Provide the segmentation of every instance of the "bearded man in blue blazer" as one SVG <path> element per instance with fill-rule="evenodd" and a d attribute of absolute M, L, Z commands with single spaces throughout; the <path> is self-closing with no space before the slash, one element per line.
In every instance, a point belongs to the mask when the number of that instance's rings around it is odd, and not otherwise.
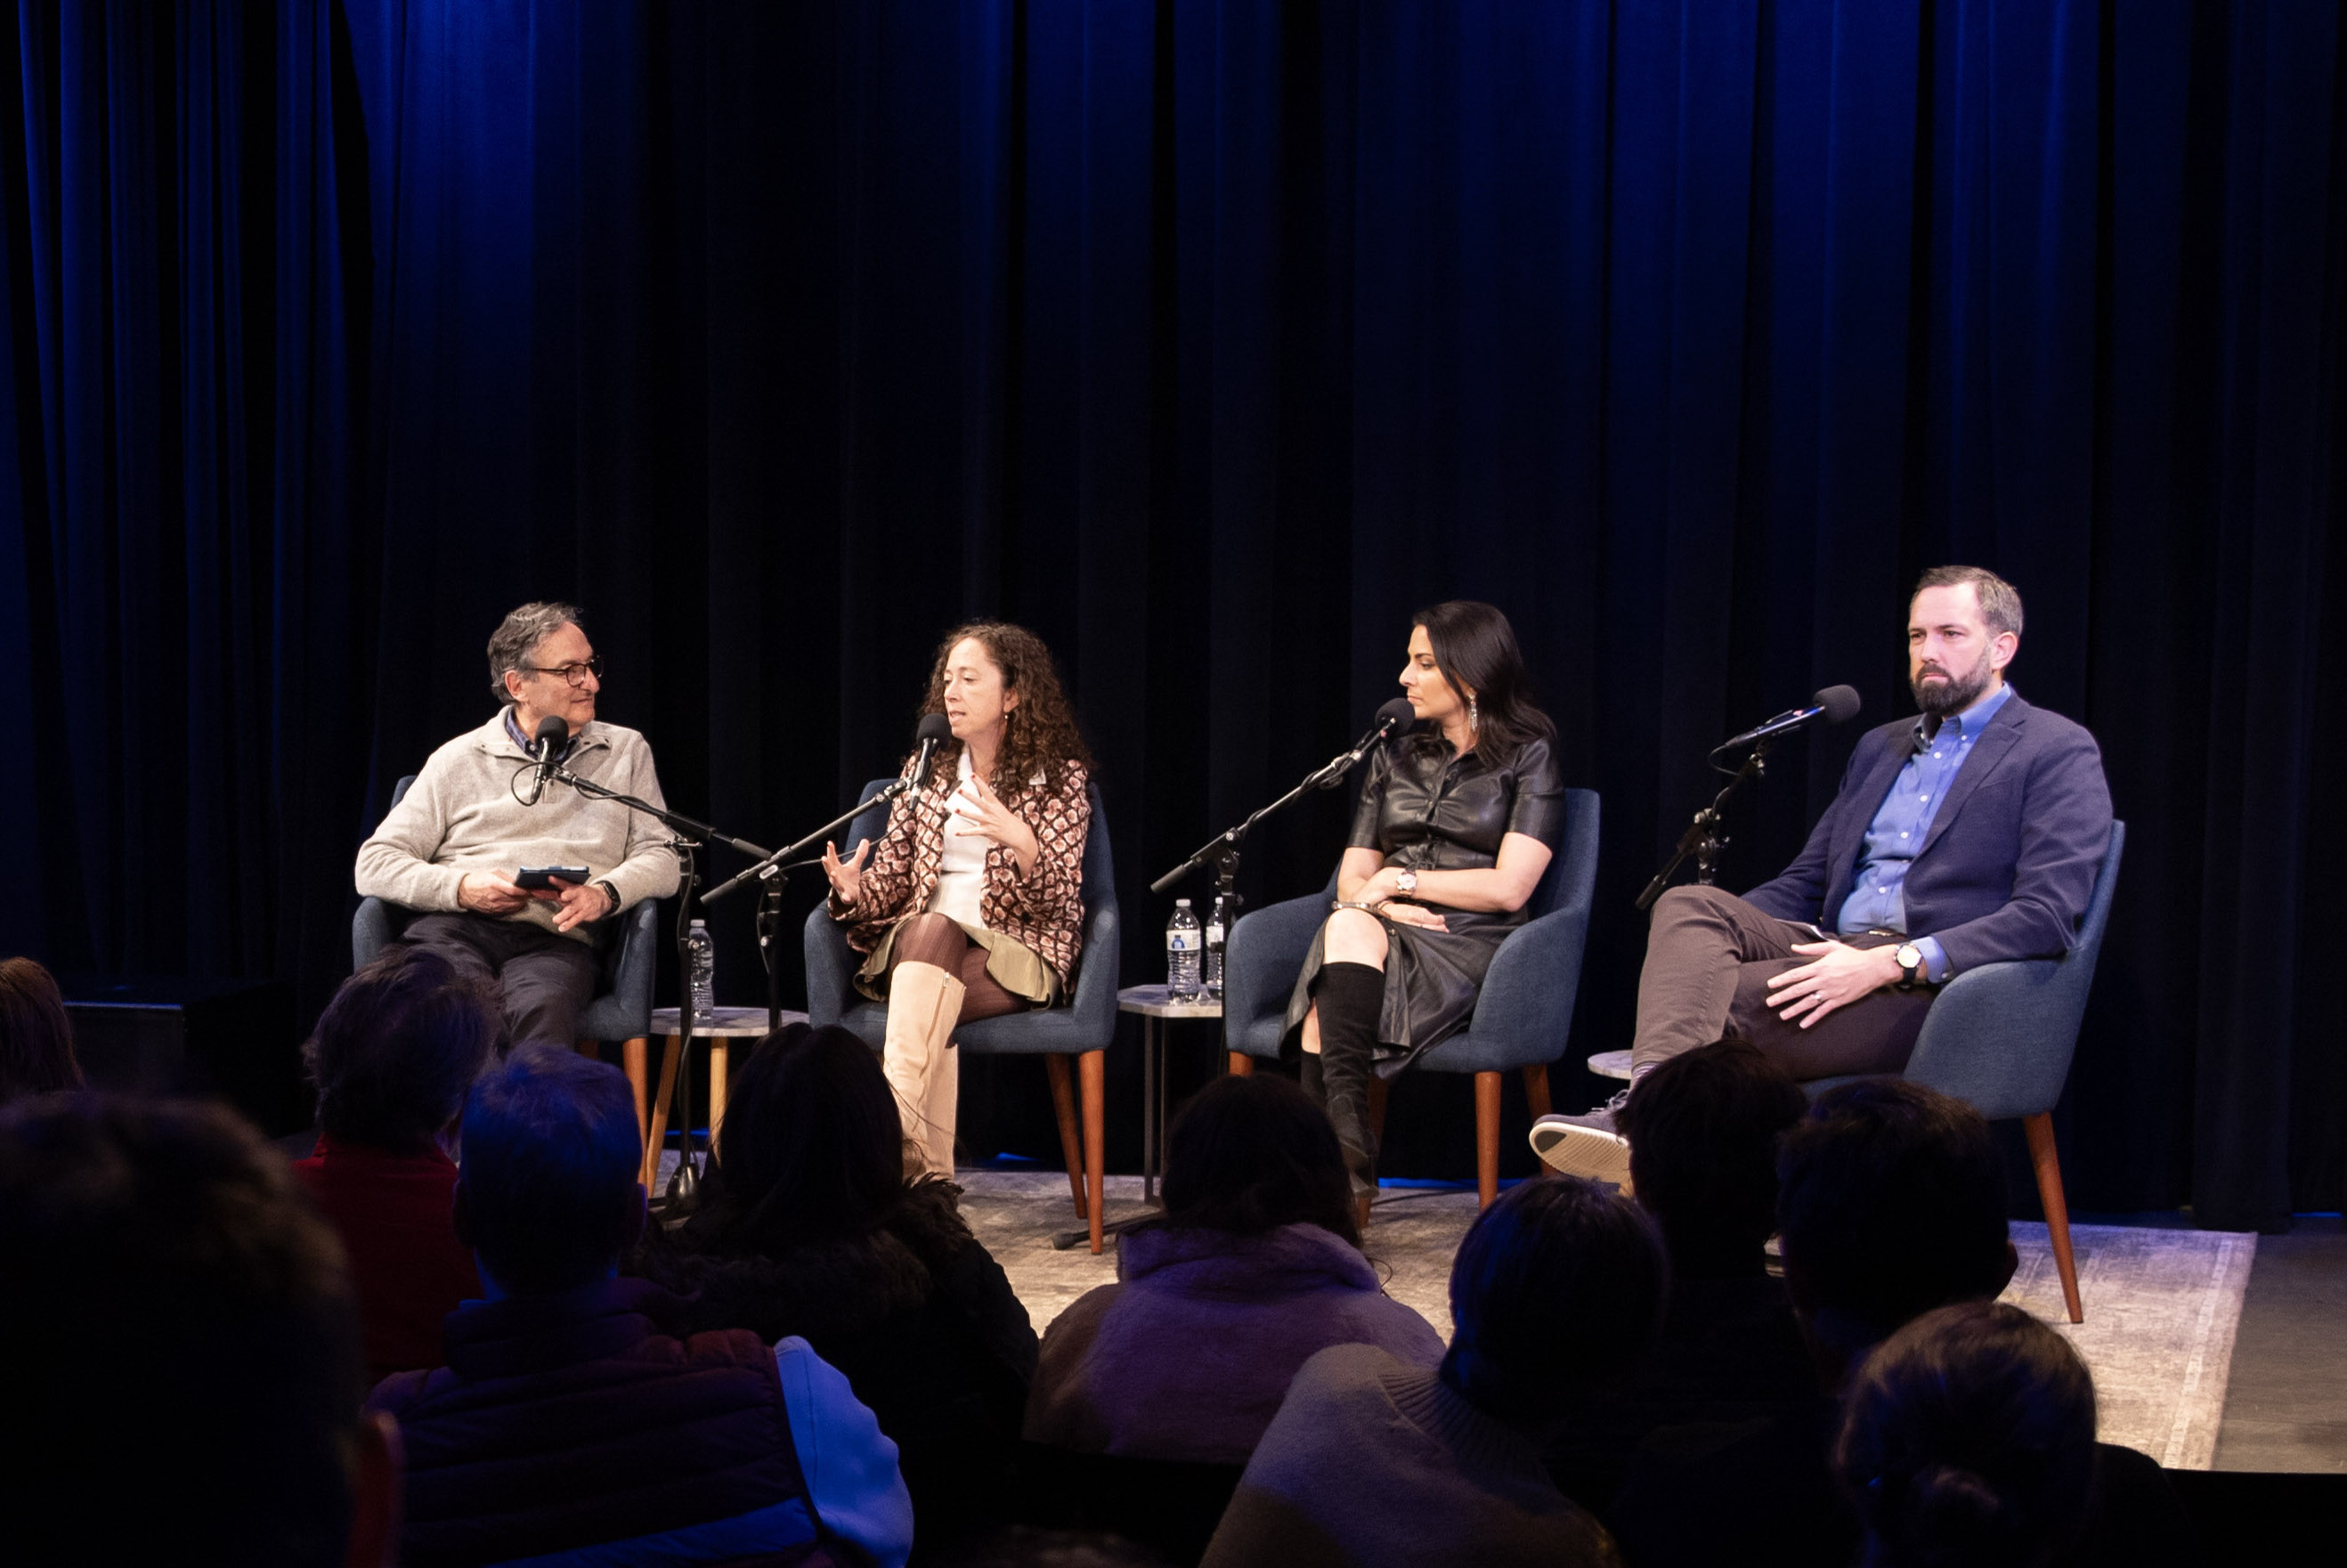
<path fill-rule="evenodd" d="M 2024 629 L 2021 596 L 2010 583 L 1980 567 L 1945 566 L 1924 572 L 1910 602 L 1910 682 L 1922 714 L 1871 730 L 1854 749 L 1837 795 L 1787 871 L 1740 897 L 1709 886 L 1674 887 L 1655 904 L 1641 983 L 1630 1089 L 1586 1115 L 1542 1117 L 1532 1128 L 1532 1146 L 1553 1168 L 1618 1182 L 1627 1174 L 1627 1146 L 1614 1131 L 1614 1114 L 1646 1071 L 1671 1057 L 1730 1034 L 1753 1041 L 1801 1080 L 1902 1070 L 1937 989 L 1953 975 L 1989 962 L 2061 956 L 2075 943 L 2114 819 L 2097 743 L 2083 726 L 2024 701 L 2004 678 Z"/>

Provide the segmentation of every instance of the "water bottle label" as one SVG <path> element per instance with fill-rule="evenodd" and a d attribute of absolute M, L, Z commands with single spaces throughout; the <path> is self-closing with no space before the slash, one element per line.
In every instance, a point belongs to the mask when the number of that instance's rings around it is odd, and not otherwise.
<path fill-rule="evenodd" d="M 1187 933 L 1178 932 L 1169 932 L 1166 940 L 1168 952 L 1187 952 L 1193 950 L 1191 941 Z"/>

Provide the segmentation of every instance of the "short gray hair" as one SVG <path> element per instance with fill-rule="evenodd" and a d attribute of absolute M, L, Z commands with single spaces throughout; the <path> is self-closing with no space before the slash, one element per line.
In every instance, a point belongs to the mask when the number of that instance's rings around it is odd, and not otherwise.
<path fill-rule="evenodd" d="M 1986 569 L 1963 565 L 1951 565 L 1930 568 L 1919 579 L 1910 601 L 1928 589 L 1972 586 L 1983 620 L 1993 633 L 2011 632 L 2018 637 L 2024 630 L 2024 611 L 2021 595 L 2012 584 Z"/>
<path fill-rule="evenodd" d="M 531 601 L 514 610 L 505 617 L 488 641 L 487 654 L 492 689 L 499 703 L 509 704 L 514 701 L 504 685 L 507 671 L 525 669 L 537 646 L 566 624 L 580 623 L 582 613 L 576 606 L 557 601 Z"/>

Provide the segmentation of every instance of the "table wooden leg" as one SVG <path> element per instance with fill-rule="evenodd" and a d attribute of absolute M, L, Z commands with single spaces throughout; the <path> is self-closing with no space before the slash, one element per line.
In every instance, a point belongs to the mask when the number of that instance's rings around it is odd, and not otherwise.
<path fill-rule="evenodd" d="M 645 1143 L 641 1180 L 648 1190 L 655 1185 L 680 1061 L 682 1038 L 672 1034 L 666 1037 L 659 1088 L 651 1107 L 649 1130 Z"/>
<path fill-rule="evenodd" d="M 729 1050 L 727 1039 L 722 1036 L 711 1038 L 708 1045 L 709 1061 L 710 1147 L 712 1159 L 718 1153 L 721 1127 L 727 1105 Z"/>

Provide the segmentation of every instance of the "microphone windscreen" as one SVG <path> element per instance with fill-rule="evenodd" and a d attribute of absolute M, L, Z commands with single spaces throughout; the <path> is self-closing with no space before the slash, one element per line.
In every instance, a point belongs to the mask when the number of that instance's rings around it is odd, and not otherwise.
<path fill-rule="evenodd" d="M 1398 733 L 1407 732 L 1415 723 L 1415 711 L 1408 700 L 1403 698 L 1394 698 L 1383 704 L 1376 714 L 1374 723 L 1380 726 L 1391 720 Z"/>
<path fill-rule="evenodd" d="M 1861 705 L 1860 694 L 1850 685 L 1837 685 L 1816 692 L 1813 700 L 1822 710 L 1821 717 L 1828 724 L 1840 724 L 1856 715 Z"/>
<path fill-rule="evenodd" d="M 917 726 L 916 742 L 933 742 L 941 744 L 952 739 L 950 723 L 944 713 L 933 712 L 923 715 Z"/>
<path fill-rule="evenodd" d="M 541 720 L 536 733 L 537 740 L 548 745 L 558 751 L 569 738 L 569 727 L 565 720 L 557 715 L 548 715 Z"/>

